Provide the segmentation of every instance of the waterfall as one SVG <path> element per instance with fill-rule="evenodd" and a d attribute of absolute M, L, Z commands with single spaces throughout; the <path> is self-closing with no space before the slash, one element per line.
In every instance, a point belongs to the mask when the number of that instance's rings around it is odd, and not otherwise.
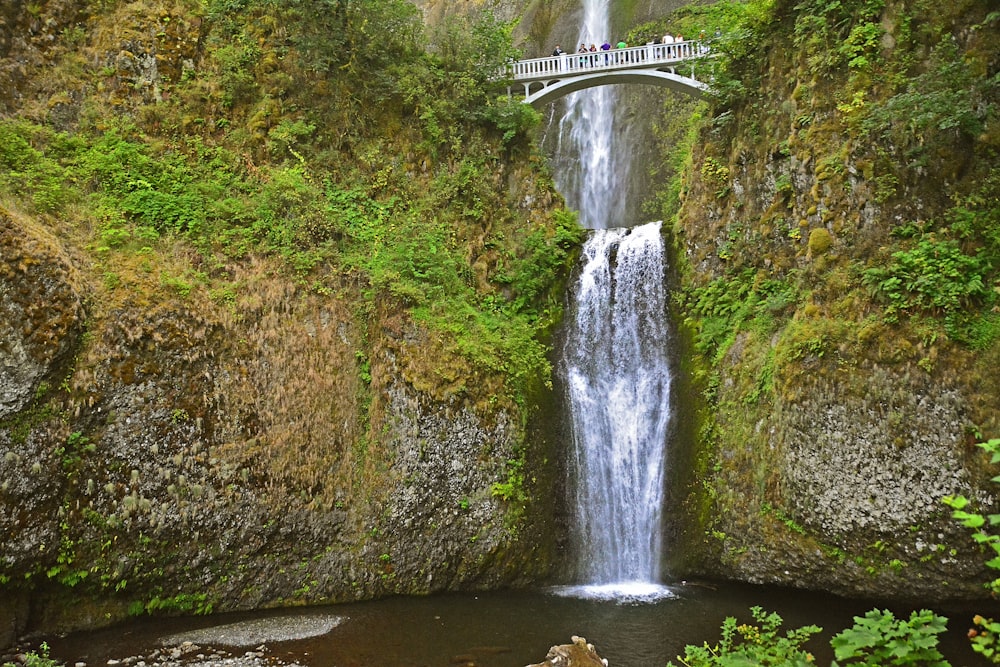
<path fill-rule="evenodd" d="M 613 194 L 625 191 L 624 185 L 629 180 L 629 161 L 626 155 L 613 150 L 616 93 L 613 86 L 601 86 L 566 96 L 565 110 L 560 119 L 555 161 L 555 179 L 558 189 L 580 212 L 580 224 L 590 229 L 620 226 L 625 217 L 625 198 Z M 605 40 L 615 43 L 615 39 L 610 33 L 609 0 L 584 0 L 583 26 L 576 45 L 567 45 L 566 52 L 575 51 L 580 44 L 600 46 Z"/>
<path fill-rule="evenodd" d="M 574 452 L 571 459 L 577 574 L 583 585 L 559 588 L 561 594 L 617 599 L 656 599 L 673 595 L 660 584 L 667 433 L 670 421 L 670 381 L 663 250 L 659 222 L 626 229 L 630 150 L 623 133 L 614 133 L 616 98 L 613 86 L 599 86 L 570 95 L 560 124 L 555 160 L 555 182 L 571 206 L 579 210 L 581 225 L 595 231 L 584 246 L 580 274 L 571 303 L 559 367 L 566 389 Z M 610 39 L 609 0 L 584 0 L 584 24 L 579 41 L 588 45 Z"/>
<path fill-rule="evenodd" d="M 639 595 L 669 594 L 659 585 L 662 550 L 662 523 L 665 465 L 665 444 L 670 417 L 670 374 L 667 352 L 666 297 L 660 223 L 651 223 L 633 228 L 597 230 L 584 246 L 581 274 L 576 286 L 572 317 L 563 346 L 560 370 L 566 383 L 573 430 L 574 523 L 581 576 L 585 584 L 616 597 L 631 595 L 636 585 L 644 589 Z"/>

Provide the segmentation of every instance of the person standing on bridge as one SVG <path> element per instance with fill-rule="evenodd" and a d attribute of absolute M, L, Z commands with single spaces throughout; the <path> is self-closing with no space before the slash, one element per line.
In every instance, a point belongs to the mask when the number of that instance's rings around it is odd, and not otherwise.
<path fill-rule="evenodd" d="M 673 50 L 674 38 L 669 32 L 663 36 L 662 40 L 662 44 L 666 45 L 665 52 L 665 56 L 669 58 L 673 57 Z"/>
<path fill-rule="evenodd" d="M 607 52 L 611 50 L 611 46 L 610 42 L 606 40 L 606 41 L 602 43 L 600 49 L 605 52 L 605 56 L 604 60 L 606 65 L 610 64 L 609 63 L 609 55 Z"/>
<path fill-rule="evenodd" d="M 565 53 L 564 52 L 559 44 L 557 44 L 552 54 L 553 57 L 557 57 L 562 55 Z"/>

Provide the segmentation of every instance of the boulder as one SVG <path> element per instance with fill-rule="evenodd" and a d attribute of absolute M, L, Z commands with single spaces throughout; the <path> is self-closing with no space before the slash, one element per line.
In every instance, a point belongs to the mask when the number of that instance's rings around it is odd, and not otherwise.
<path fill-rule="evenodd" d="M 552 647 L 549 651 L 544 662 L 527 667 L 607 667 L 608 662 L 597 654 L 593 645 L 588 643 L 585 638 L 573 635 L 571 644 L 557 645 Z"/>
<path fill-rule="evenodd" d="M 43 381 L 54 380 L 61 366 L 71 359 L 84 323 L 82 299 L 74 285 L 72 265 L 60 245 L 40 225 L 21 222 L 0 208 L 0 420 L 26 408 Z"/>

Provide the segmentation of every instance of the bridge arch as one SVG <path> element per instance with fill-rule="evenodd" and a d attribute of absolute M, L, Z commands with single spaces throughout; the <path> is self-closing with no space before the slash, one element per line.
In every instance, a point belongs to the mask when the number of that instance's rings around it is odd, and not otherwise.
<path fill-rule="evenodd" d="M 696 78 L 696 65 L 704 65 L 714 57 L 710 42 L 698 40 L 661 44 L 652 43 L 641 46 L 595 52 L 561 53 L 548 57 L 510 62 L 499 77 L 507 80 L 510 86 L 522 85 L 526 103 L 539 107 L 572 92 L 598 86 L 616 83 L 644 83 L 665 87 L 701 97 L 710 87 Z M 700 66 L 700 73 L 710 69 Z"/>
<path fill-rule="evenodd" d="M 524 102 L 539 108 L 559 98 L 576 91 L 599 86 L 620 83 L 636 83 L 656 85 L 699 97 L 703 96 L 708 91 L 708 85 L 693 78 L 680 75 L 673 71 L 647 70 L 623 70 L 585 74 L 580 74 L 551 82 L 541 82 L 541 87 L 533 91 L 527 86 Z"/>

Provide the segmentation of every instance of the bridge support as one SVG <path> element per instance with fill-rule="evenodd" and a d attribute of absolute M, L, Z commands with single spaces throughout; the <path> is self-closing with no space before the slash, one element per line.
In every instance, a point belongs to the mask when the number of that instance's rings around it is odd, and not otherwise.
<path fill-rule="evenodd" d="M 623 70 L 582 74 L 552 81 L 524 82 L 525 102 L 537 108 L 541 107 L 561 97 L 580 90 L 598 86 L 619 83 L 636 83 L 654 85 L 671 89 L 698 97 L 704 96 L 708 90 L 708 85 L 694 78 L 677 74 L 671 67 L 669 71 L 649 70 Z M 531 89 L 533 84 L 542 84 L 533 93 Z"/>

